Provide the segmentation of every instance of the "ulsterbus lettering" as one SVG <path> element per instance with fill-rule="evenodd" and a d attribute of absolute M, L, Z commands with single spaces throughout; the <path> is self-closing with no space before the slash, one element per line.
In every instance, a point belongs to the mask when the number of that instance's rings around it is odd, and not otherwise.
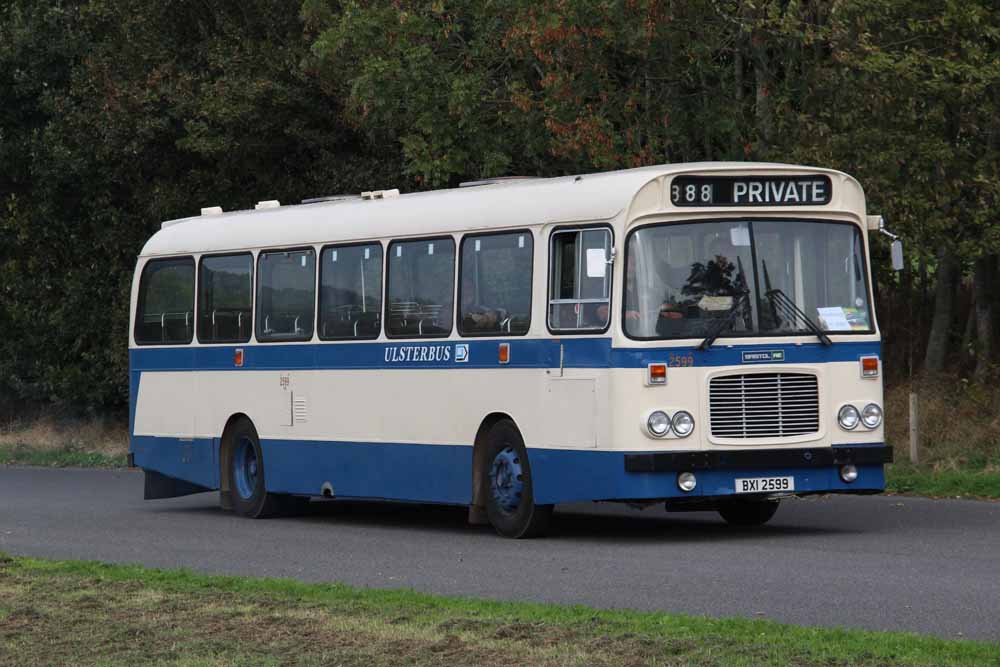
<path fill-rule="evenodd" d="M 425 362 L 447 362 L 451 360 L 451 350 L 450 346 L 399 346 L 385 348 L 385 362 L 390 363 Z"/>

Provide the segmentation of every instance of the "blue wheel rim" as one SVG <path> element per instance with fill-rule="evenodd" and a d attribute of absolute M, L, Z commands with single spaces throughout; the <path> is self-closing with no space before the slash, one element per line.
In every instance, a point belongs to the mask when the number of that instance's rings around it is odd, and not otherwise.
<path fill-rule="evenodd" d="M 496 505 L 506 513 L 512 513 L 516 511 L 521 502 L 524 489 L 523 470 L 519 457 L 512 447 L 506 447 L 496 455 L 491 465 L 490 478 L 491 492 Z"/>
<path fill-rule="evenodd" d="M 259 471 L 259 463 L 255 447 L 249 438 L 242 438 L 238 443 L 232 459 L 233 477 L 237 492 L 242 499 L 249 500 L 253 495 L 256 489 Z"/>

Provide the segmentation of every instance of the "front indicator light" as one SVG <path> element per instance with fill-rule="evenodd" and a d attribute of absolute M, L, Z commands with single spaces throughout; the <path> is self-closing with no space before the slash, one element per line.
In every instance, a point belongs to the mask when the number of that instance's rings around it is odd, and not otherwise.
<path fill-rule="evenodd" d="M 647 372 L 647 385 L 651 386 L 660 385 L 666 385 L 667 381 L 667 365 L 664 363 L 654 363 L 648 365 Z"/>
<path fill-rule="evenodd" d="M 872 429 L 876 428 L 881 424 L 883 416 L 882 409 L 876 404 L 872 403 L 865 406 L 862 411 L 861 416 L 862 421 L 867 428 Z"/>
<path fill-rule="evenodd" d="M 667 434 L 671 427 L 671 421 L 669 416 L 665 413 L 661 411 L 655 411 L 648 416 L 647 427 L 651 435 L 655 437 L 661 437 Z"/>
<path fill-rule="evenodd" d="M 858 477 L 858 471 L 855 465 L 851 464 L 842 465 L 839 473 L 842 480 L 846 483 L 854 482 Z"/>
<path fill-rule="evenodd" d="M 838 422 L 843 429 L 848 430 L 854 430 L 857 426 L 860 420 L 860 414 L 855 406 L 848 404 L 840 408 L 838 415 Z"/>
<path fill-rule="evenodd" d="M 683 472 L 678 475 L 677 480 L 678 487 L 685 492 L 691 492 L 696 488 L 697 484 L 696 476 L 691 472 Z"/>
<path fill-rule="evenodd" d="M 687 437 L 693 431 L 694 425 L 694 420 L 691 414 L 685 411 L 679 411 L 674 414 L 671 425 L 675 434 L 680 437 Z"/>

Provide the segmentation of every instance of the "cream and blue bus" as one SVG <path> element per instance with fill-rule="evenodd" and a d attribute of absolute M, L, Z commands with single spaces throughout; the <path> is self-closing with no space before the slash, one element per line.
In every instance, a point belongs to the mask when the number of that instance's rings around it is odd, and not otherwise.
<path fill-rule="evenodd" d="M 146 499 L 218 490 L 222 506 L 248 518 L 282 514 L 313 498 L 366 499 L 468 506 L 470 523 L 491 523 L 502 536 L 527 537 L 544 533 L 555 505 L 583 501 L 613 501 L 677 511 L 715 510 L 731 525 L 759 525 L 771 519 L 783 498 L 820 494 L 872 494 L 884 490 L 884 465 L 892 459 L 883 434 L 880 334 L 874 310 L 869 245 L 882 220 L 867 213 L 864 191 L 855 179 L 835 170 L 778 164 L 691 163 L 565 177 L 487 180 L 452 189 L 405 194 L 390 190 L 308 200 L 293 206 L 265 200 L 248 212 L 206 208 L 197 216 L 163 223 L 139 256 L 132 289 L 130 339 L 130 460 L 145 472 Z"/>

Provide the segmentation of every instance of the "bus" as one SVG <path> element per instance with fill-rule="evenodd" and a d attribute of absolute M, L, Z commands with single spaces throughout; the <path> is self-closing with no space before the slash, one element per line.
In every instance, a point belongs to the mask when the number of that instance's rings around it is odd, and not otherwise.
<path fill-rule="evenodd" d="M 780 164 L 714 162 L 665 165 L 565 177 L 495 179 L 429 192 L 374 191 L 285 205 L 267 200 L 244 212 L 205 207 L 198 216 L 165 222 L 140 252 L 132 285 L 130 329 L 130 464 L 144 470 L 147 500 L 218 490 L 222 507 L 255 518 L 284 514 L 315 498 L 379 500 L 465 506 L 472 524 L 490 523 L 502 536 L 518 538 L 544 534 L 556 504 L 586 501 L 614 501 L 675 511 L 715 511 L 728 523 L 747 527 L 768 522 L 784 498 L 817 494 L 874 494 L 884 490 L 884 466 L 893 456 L 884 442 L 882 370 L 870 266 L 870 241 L 883 226 L 881 216 L 867 215 L 864 191 L 854 177 L 829 169 Z"/>

